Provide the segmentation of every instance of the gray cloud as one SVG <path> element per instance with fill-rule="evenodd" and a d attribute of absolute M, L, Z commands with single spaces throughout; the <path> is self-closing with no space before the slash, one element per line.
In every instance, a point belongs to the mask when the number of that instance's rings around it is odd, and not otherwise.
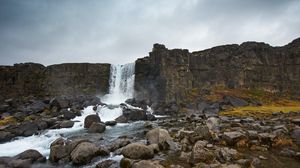
<path fill-rule="evenodd" d="M 187 48 L 192 51 L 208 48 L 218 45 L 232 43 L 240 43 L 244 41 L 263 41 L 277 46 L 283 45 L 300 36 L 300 20 L 298 19 L 300 11 L 300 1 L 294 0 L 253 0 L 249 1 L 239 0 L 156 0 L 91 0 L 87 1 L 73 0 L 43 0 L 29 0 L 25 1 L 15 0 L 0 0 L 0 64 L 10 64 L 22 62 L 38 62 L 46 65 L 67 62 L 104 62 L 120 64 L 134 61 L 137 57 L 144 57 L 151 49 L 153 43 L 163 43 L 169 48 Z"/>

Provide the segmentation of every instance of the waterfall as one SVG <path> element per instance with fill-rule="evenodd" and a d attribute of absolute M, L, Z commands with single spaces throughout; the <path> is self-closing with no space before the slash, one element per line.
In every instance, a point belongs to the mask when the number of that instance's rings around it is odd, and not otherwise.
<path fill-rule="evenodd" d="M 135 64 L 133 63 L 128 63 L 130 64 L 120 65 L 111 65 L 110 78 L 110 82 L 109 80 L 110 85 L 109 92 L 103 99 L 104 102 L 110 104 L 119 104 L 125 102 L 126 99 L 131 98 L 133 97 L 134 91 L 134 79 L 135 75 L 134 74 L 135 68 Z"/>
<path fill-rule="evenodd" d="M 34 149 L 39 151 L 45 156 L 49 156 L 50 150 L 50 144 L 56 139 L 60 137 L 67 138 L 73 135 L 78 135 L 84 133 L 83 123 L 86 116 L 91 114 L 95 114 L 92 105 L 83 110 L 82 115 L 71 120 L 76 121 L 72 128 L 52 129 L 43 131 L 40 135 L 33 135 L 29 137 L 19 137 L 12 141 L 6 143 L 0 144 L 0 156 L 13 156 L 25 150 L 30 149 Z M 102 122 L 113 120 L 122 115 L 122 109 L 118 106 L 121 103 L 125 102 L 125 99 L 132 98 L 134 89 L 134 73 L 135 63 L 120 65 L 112 65 L 110 75 L 110 89 L 109 94 L 105 95 L 102 99 L 102 101 L 109 105 L 107 106 L 99 106 L 97 110 Z M 119 129 L 120 125 L 117 125 L 109 129 Z M 110 105 L 118 105 L 114 107 L 115 108 L 107 107 Z"/>

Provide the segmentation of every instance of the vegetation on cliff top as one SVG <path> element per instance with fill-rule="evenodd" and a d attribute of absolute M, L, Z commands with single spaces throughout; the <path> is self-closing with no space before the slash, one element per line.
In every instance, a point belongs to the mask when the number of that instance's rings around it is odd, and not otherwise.
<path fill-rule="evenodd" d="M 224 96 L 231 96 L 240 98 L 245 100 L 249 102 L 249 106 L 241 107 L 236 107 L 228 108 L 220 112 L 220 115 L 240 116 L 244 116 L 263 117 L 269 115 L 273 113 L 280 112 L 286 113 L 287 112 L 300 112 L 300 98 L 289 95 L 285 95 L 271 92 L 257 89 L 230 89 L 223 86 L 217 86 L 206 90 L 206 94 L 196 88 L 191 90 L 189 95 L 188 100 L 195 100 L 200 97 L 207 101 L 214 102 L 222 100 Z"/>

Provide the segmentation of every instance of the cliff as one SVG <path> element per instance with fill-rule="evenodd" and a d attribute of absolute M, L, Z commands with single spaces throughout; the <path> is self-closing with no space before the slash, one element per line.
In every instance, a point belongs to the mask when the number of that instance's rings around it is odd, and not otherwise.
<path fill-rule="evenodd" d="M 153 102 L 161 101 L 166 102 L 175 102 L 179 103 L 186 100 L 192 94 L 193 90 L 203 90 L 217 86 L 222 86 L 230 88 L 258 89 L 283 94 L 300 95 L 300 39 L 297 39 L 285 46 L 279 47 L 273 47 L 264 43 L 250 42 L 246 42 L 239 45 L 234 44 L 215 47 L 210 49 L 190 53 L 188 50 L 180 49 L 169 50 L 164 45 L 158 44 L 154 44 L 153 49 L 147 57 L 136 60 L 135 94 L 137 99 L 146 99 Z"/>
<path fill-rule="evenodd" d="M 12 66 L 0 66 L 0 93 L 3 99 L 4 98 L 33 95 L 34 96 L 57 95 L 64 95 L 87 94 L 104 94 L 108 92 L 109 82 L 110 68 L 110 64 L 100 64 L 78 63 L 73 63 L 53 65 L 46 67 L 40 64 L 32 63 L 25 63 L 23 64 L 16 64 Z"/>

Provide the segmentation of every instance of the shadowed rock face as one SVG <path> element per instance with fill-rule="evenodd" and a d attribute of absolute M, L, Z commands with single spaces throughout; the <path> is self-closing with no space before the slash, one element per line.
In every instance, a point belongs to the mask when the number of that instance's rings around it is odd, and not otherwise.
<path fill-rule="evenodd" d="M 23 64 L 16 64 L 13 66 L 0 66 L 0 95 L 4 98 L 9 97 L 26 96 L 31 95 L 35 96 L 54 95 L 64 95 L 89 94 L 104 94 L 108 92 L 109 82 L 110 68 L 110 64 L 100 64 L 78 63 L 73 63 L 53 65 L 46 67 L 40 64 L 32 63 L 25 63 Z"/>
<path fill-rule="evenodd" d="M 250 42 L 246 42 L 239 45 L 234 44 L 221 46 L 201 51 L 189 53 L 188 50 L 177 49 L 169 50 L 164 45 L 158 44 L 154 44 L 152 52 L 150 52 L 148 57 L 142 58 L 136 61 L 135 89 L 136 91 L 135 95 L 137 99 L 147 99 L 154 102 L 159 101 L 171 102 L 173 101 L 180 102 L 185 99 L 193 88 L 201 89 L 218 85 L 226 86 L 230 88 L 247 88 L 252 89 L 256 88 L 274 92 L 287 93 L 300 95 L 300 39 L 297 39 L 287 45 L 282 47 L 273 47 L 264 43 Z"/>

